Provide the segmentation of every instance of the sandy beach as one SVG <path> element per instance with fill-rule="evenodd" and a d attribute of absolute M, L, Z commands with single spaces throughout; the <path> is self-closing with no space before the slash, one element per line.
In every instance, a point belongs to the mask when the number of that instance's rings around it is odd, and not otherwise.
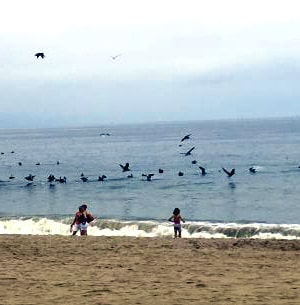
<path fill-rule="evenodd" d="M 300 241 L 227 239 L 182 239 L 160 238 L 102 237 L 31 236 L 24 235 L 1 235 L 0 240 L 0 293 L 1 297 L 0 304 L 100 304 L 248 304 L 288 304 L 293 305 L 300 304 Z"/>

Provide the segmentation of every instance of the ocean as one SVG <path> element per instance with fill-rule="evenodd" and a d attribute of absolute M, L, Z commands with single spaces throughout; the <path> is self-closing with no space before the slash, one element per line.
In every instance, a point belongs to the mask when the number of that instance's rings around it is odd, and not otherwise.
<path fill-rule="evenodd" d="M 300 118 L 284 118 L 280 119 L 227 120 L 121 125 L 78 128 L 28 129 L 0 129 L 0 234 L 49 234 L 70 235 L 69 226 L 80 203 L 86 202 L 90 211 L 97 219 L 96 224 L 88 228 L 88 235 L 125 236 L 173 236 L 173 224 L 167 221 L 175 207 L 179 207 L 186 222 L 183 227 L 183 237 L 208 238 L 255 238 L 300 239 L 300 167 Z M 57 178 L 66 176 L 66 183 L 48 182 L 47 178 L 51 173 Z M 229 178 L 223 169 L 235 169 L 235 174 Z M 128 162 L 130 171 L 123 172 L 121 166 Z M 25 179 L 30 174 L 35 176 L 32 182 Z M 206 168 L 206 175 L 202 175 L 199 166 Z M 186 134 L 191 134 L 190 139 L 180 141 Z M 98 182 L 98 177 L 104 175 L 108 178 Z M 149 182 L 144 175 L 153 174 Z M 249 171 L 250 166 L 255 168 L 255 174 Z M 184 154 L 194 147 L 190 155 Z M 82 182 L 82 175 L 88 179 Z"/>

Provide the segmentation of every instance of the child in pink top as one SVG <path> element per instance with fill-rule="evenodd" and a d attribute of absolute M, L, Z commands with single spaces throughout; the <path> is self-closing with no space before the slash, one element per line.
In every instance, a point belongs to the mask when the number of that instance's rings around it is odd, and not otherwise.
<path fill-rule="evenodd" d="M 172 221 L 174 224 L 174 237 L 177 238 L 177 235 L 180 239 L 181 237 L 181 220 L 184 224 L 185 221 L 180 214 L 180 210 L 179 208 L 175 208 L 173 212 L 173 214 L 168 220 L 168 221 Z"/>

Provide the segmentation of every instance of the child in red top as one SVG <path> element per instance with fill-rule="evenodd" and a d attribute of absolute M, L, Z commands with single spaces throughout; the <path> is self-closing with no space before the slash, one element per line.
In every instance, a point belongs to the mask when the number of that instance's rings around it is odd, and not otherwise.
<path fill-rule="evenodd" d="M 181 220 L 184 224 L 185 221 L 180 214 L 180 210 L 179 208 L 175 208 L 173 212 L 173 214 L 168 220 L 168 221 L 172 221 L 174 224 L 174 237 L 177 238 L 177 234 L 180 239 L 181 237 Z"/>
<path fill-rule="evenodd" d="M 72 232 L 73 231 L 72 235 L 76 235 L 78 230 L 80 230 L 80 235 L 87 235 L 87 229 L 88 223 L 92 222 L 94 219 L 94 218 L 91 213 L 87 211 L 87 204 L 86 206 L 85 204 L 80 206 L 78 212 L 76 212 L 74 219 L 71 225 L 70 231 Z"/>

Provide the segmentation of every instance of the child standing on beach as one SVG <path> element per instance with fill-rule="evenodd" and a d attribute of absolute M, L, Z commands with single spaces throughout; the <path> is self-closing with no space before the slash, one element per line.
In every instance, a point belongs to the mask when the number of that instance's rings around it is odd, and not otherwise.
<path fill-rule="evenodd" d="M 185 221 L 180 214 L 180 210 L 179 208 L 175 208 L 173 212 L 173 214 L 168 220 L 168 221 L 172 221 L 174 224 L 174 237 L 177 238 L 177 235 L 180 239 L 181 237 L 181 220 L 184 224 Z"/>

